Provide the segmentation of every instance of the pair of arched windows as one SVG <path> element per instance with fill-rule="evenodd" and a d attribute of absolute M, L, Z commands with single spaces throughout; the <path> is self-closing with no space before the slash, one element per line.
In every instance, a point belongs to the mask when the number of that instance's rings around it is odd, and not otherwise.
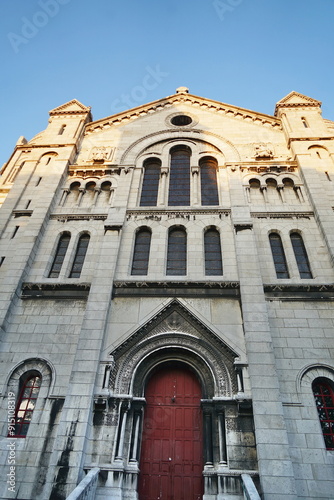
<path fill-rule="evenodd" d="M 166 275 L 172 275 L 183 276 L 187 274 L 187 234 L 185 228 L 177 226 L 170 228 L 168 235 Z M 210 228 L 204 232 L 204 248 L 205 274 L 209 276 L 221 276 L 223 272 L 220 235 L 217 229 Z M 133 275 L 147 275 L 148 271 L 149 260 L 151 240 L 151 230 L 147 228 L 141 228 L 136 234 L 131 273 Z"/>
<path fill-rule="evenodd" d="M 51 278 L 58 278 L 60 273 L 71 238 L 71 233 L 63 233 L 60 238 L 58 244 L 55 255 L 48 277 Z M 90 238 L 89 234 L 84 234 L 80 236 L 77 246 L 71 269 L 69 276 L 71 278 L 79 278 L 81 274 Z"/>
<path fill-rule="evenodd" d="M 301 279 L 311 279 L 313 278 L 307 254 L 305 246 L 301 235 L 295 231 L 290 234 L 290 239 Z M 277 278 L 281 279 L 290 278 L 288 267 L 282 242 L 280 235 L 277 233 L 270 233 L 269 238 L 270 244 Z"/>
<path fill-rule="evenodd" d="M 190 164 L 191 158 L 191 149 L 186 146 L 178 146 L 171 149 L 170 156 L 170 174 L 168 196 L 168 206 L 190 206 L 191 194 Z M 161 172 L 161 160 L 152 158 L 145 161 L 144 166 L 144 173 L 140 203 L 140 206 L 156 206 L 157 204 Z M 204 158 L 200 162 L 201 198 L 201 204 L 210 206 L 215 205 L 219 205 L 219 200 L 217 182 L 217 161 L 211 158 Z"/>

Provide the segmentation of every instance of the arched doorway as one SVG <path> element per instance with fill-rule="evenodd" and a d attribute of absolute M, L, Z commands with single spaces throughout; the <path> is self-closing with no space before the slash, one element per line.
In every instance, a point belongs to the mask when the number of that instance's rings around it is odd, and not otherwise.
<path fill-rule="evenodd" d="M 194 372 L 183 363 L 175 362 L 169 362 L 161 365 L 152 372 L 147 384 L 145 393 L 146 403 L 141 450 L 139 484 L 138 491 L 140 500 L 200 500 L 203 495 L 203 448 L 201 402 L 201 386 Z"/>

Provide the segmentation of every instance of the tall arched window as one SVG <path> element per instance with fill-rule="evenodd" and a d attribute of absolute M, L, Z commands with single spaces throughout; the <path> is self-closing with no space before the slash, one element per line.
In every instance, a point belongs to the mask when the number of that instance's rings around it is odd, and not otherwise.
<path fill-rule="evenodd" d="M 151 239 L 151 231 L 147 228 L 141 228 L 136 234 L 134 250 L 131 273 L 133 275 L 147 275 L 148 272 L 149 258 Z"/>
<path fill-rule="evenodd" d="M 71 237 L 70 233 L 65 233 L 60 237 L 59 241 L 54 259 L 51 269 L 49 273 L 49 278 L 55 278 L 59 277 L 59 276 L 69 243 Z"/>
<path fill-rule="evenodd" d="M 273 259 L 276 272 L 276 276 L 280 279 L 289 278 L 289 274 L 286 260 L 284 250 L 280 236 L 276 233 L 270 233 L 269 238 Z"/>
<path fill-rule="evenodd" d="M 26 437 L 36 403 L 42 380 L 41 375 L 37 372 L 28 372 L 21 377 L 20 382 L 20 391 L 16 407 L 15 420 L 15 436 L 10 437 Z"/>
<path fill-rule="evenodd" d="M 181 146 L 179 147 L 172 148 L 171 152 L 170 175 L 169 191 L 168 206 L 190 206 L 190 162 L 191 150 L 186 146 Z"/>
<path fill-rule="evenodd" d="M 72 278 L 78 278 L 80 277 L 84 262 L 89 242 L 90 238 L 89 234 L 85 234 L 80 237 L 77 247 L 71 271 L 69 277 Z"/>
<path fill-rule="evenodd" d="M 306 250 L 304 245 L 303 240 L 300 234 L 296 232 L 290 233 L 290 237 L 296 260 L 300 276 L 300 278 L 304 279 L 308 279 L 313 278 L 311 271 L 309 262 Z"/>
<path fill-rule="evenodd" d="M 207 230 L 204 235 L 204 241 L 205 263 L 205 274 L 209 276 L 223 275 L 222 259 L 220 238 L 220 234 L 216 229 L 212 228 Z"/>
<path fill-rule="evenodd" d="M 140 206 L 156 206 L 157 202 L 159 183 L 161 167 L 161 161 L 155 158 L 152 158 L 145 161 L 144 166 L 144 175 L 140 202 Z"/>
<path fill-rule="evenodd" d="M 325 379 L 318 378 L 313 382 L 312 387 L 321 426 L 325 442 L 326 447 L 329 451 L 334 449 L 334 393 L 332 385 Z"/>
<path fill-rule="evenodd" d="M 219 205 L 219 200 L 217 182 L 217 163 L 215 159 L 209 158 L 205 158 L 200 161 L 201 194 L 201 204 L 209 206 Z"/>
<path fill-rule="evenodd" d="M 170 229 L 169 233 L 168 242 L 167 258 L 167 262 L 166 275 L 186 275 L 187 269 L 187 237 L 186 232 L 183 228 L 175 227 Z"/>

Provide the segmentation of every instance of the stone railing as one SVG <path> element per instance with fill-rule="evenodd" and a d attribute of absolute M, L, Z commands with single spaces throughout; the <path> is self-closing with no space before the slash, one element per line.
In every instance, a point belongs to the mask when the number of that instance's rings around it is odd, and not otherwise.
<path fill-rule="evenodd" d="M 90 470 L 84 478 L 78 485 L 70 494 L 65 500 L 95 500 L 95 494 L 98 480 L 98 476 L 100 469 L 96 467 Z"/>
<path fill-rule="evenodd" d="M 260 497 L 256 487 L 253 481 L 251 476 L 248 474 L 242 474 L 241 476 L 243 492 L 244 492 L 244 498 L 247 500 L 260 500 Z"/>

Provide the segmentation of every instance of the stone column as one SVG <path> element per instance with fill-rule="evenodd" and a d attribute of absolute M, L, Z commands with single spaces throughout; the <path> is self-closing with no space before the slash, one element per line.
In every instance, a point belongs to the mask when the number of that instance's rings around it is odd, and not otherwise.
<path fill-rule="evenodd" d="M 137 463 L 139 459 L 138 454 L 139 442 L 141 425 L 143 412 L 142 408 L 144 403 L 140 404 L 134 404 L 133 423 L 133 427 L 131 443 L 130 450 L 130 462 L 135 462 Z"/>
<path fill-rule="evenodd" d="M 192 181 L 191 186 L 191 204 L 196 206 L 200 204 L 200 199 L 199 192 L 200 194 L 199 177 L 199 167 L 197 166 L 193 166 L 192 168 L 191 166 L 191 170 L 192 178 L 191 176 Z"/>
<path fill-rule="evenodd" d="M 123 461 L 123 453 L 125 433 L 128 413 L 129 409 L 129 402 L 127 401 L 123 401 L 120 403 L 119 414 L 120 416 L 117 437 L 117 443 L 116 447 L 115 460 L 122 461 Z"/>
<path fill-rule="evenodd" d="M 160 179 L 160 183 L 159 187 L 157 204 L 160 206 L 163 206 L 167 204 L 167 191 L 166 193 L 167 187 L 167 179 L 169 171 L 169 167 L 163 167 L 161 168 Z"/>
<path fill-rule="evenodd" d="M 219 464 L 225 466 L 227 466 L 227 456 L 226 439 L 225 420 L 225 416 L 224 411 L 222 407 L 217 407 L 218 422 L 219 444 Z"/>
<path fill-rule="evenodd" d="M 213 467 L 213 453 L 212 430 L 212 404 L 206 402 L 202 405 L 203 409 L 204 429 L 204 456 L 205 466 Z"/>

